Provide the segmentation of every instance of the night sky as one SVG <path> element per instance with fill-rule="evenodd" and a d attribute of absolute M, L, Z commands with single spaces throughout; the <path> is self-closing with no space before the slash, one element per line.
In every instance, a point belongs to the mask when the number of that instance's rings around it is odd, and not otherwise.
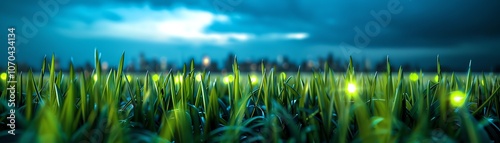
<path fill-rule="evenodd" d="M 488 71 L 500 64 L 500 1 L 468 1 L 464 0 L 450 1 L 428 1 L 406 0 L 377 1 L 289 0 L 180 0 L 176 1 L 166 0 L 81 0 L 25 0 L 7 1 L 3 0 L 0 5 L 0 27 L 4 29 L 1 33 L 6 40 L 8 27 L 15 27 L 17 36 L 17 61 L 30 64 L 35 68 L 39 68 L 43 57 L 55 53 L 61 63 L 67 63 L 72 59 L 75 64 L 83 64 L 87 61 L 92 61 L 94 49 L 98 49 L 102 54 L 102 60 L 116 66 L 122 53 L 126 51 L 126 62 L 137 60 L 139 53 L 143 52 L 148 58 L 163 58 L 171 62 L 182 63 L 192 57 L 198 59 L 206 55 L 220 62 L 232 51 L 241 60 L 258 60 L 264 58 L 274 60 L 280 56 L 286 56 L 297 63 L 303 60 L 316 60 L 319 56 L 323 57 L 332 52 L 337 59 L 347 60 L 349 55 L 358 60 L 367 58 L 377 62 L 389 56 L 395 65 L 407 63 L 424 67 L 435 66 L 436 56 L 440 55 L 442 64 L 463 72 L 471 59 L 474 69 Z M 0 63 L 6 63 L 6 56 L 1 56 Z"/>

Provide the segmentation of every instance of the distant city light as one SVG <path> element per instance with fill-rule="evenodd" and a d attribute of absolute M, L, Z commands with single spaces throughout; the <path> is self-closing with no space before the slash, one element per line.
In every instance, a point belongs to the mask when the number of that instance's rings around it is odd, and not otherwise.
<path fill-rule="evenodd" d="M 309 68 L 313 68 L 315 65 L 314 61 L 313 60 L 309 60 L 307 63 L 307 67 Z"/>
<path fill-rule="evenodd" d="M 419 77 L 417 73 L 411 73 L 409 77 L 411 81 L 418 81 Z"/>
<path fill-rule="evenodd" d="M 167 58 L 165 57 L 161 57 L 160 60 L 160 69 L 163 71 L 167 70 Z"/>
<path fill-rule="evenodd" d="M 107 62 L 103 62 L 101 68 L 102 66 L 102 70 L 107 71 L 109 67 L 109 63 Z"/>
<path fill-rule="evenodd" d="M 206 56 L 204 57 L 203 58 L 202 63 L 204 67 L 206 67 L 210 66 L 211 62 L 210 57 Z"/>

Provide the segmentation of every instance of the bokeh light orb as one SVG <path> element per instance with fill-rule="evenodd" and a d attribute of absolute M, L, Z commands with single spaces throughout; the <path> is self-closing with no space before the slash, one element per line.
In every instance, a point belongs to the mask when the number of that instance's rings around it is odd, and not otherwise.
<path fill-rule="evenodd" d="M 357 88 L 355 84 L 354 83 L 350 83 L 347 85 L 347 89 L 348 93 L 352 93 L 351 94 L 356 92 L 357 90 Z"/>
<path fill-rule="evenodd" d="M 283 80 L 284 80 L 288 77 L 287 76 L 285 72 L 281 72 L 280 74 L 280 78 Z"/>
<path fill-rule="evenodd" d="M 126 75 L 126 79 L 127 78 L 126 80 L 129 82 L 132 82 L 132 76 L 130 75 Z"/>
<path fill-rule="evenodd" d="M 420 76 L 416 73 L 411 73 L 409 76 L 410 80 L 416 82 L 414 81 L 418 81 L 419 77 Z"/>
<path fill-rule="evenodd" d="M 450 98 L 450 104 L 454 107 L 459 107 L 463 106 L 466 100 L 466 94 L 461 91 L 453 91 L 452 93 L 451 91 Z"/>
<path fill-rule="evenodd" d="M 258 81 L 258 77 L 255 75 L 251 75 L 250 78 L 251 82 L 250 80 L 251 84 L 256 84 L 260 81 Z"/>
<path fill-rule="evenodd" d="M 199 72 L 197 75 L 196 73 L 195 79 L 196 81 L 201 82 L 202 80 L 202 76 Z"/>
<path fill-rule="evenodd" d="M 6 80 L 7 78 L 7 74 L 6 73 L 2 73 L 1 72 L 0 77 L 2 80 Z"/>
<path fill-rule="evenodd" d="M 157 81 L 158 81 L 160 77 L 159 76 L 158 74 L 154 74 L 152 77 L 152 80 L 156 82 Z"/>
<path fill-rule="evenodd" d="M 174 77 L 174 83 L 182 83 L 183 81 L 183 77 L 180 75 L 178 75 Z"/>
<path fill-rule="evenodd" d="M 228 84 L 234 81 L 234 76 L 233 75 L 229 75 L 225 77 L 224 76 L 223 82 L 226 84 Z"/>

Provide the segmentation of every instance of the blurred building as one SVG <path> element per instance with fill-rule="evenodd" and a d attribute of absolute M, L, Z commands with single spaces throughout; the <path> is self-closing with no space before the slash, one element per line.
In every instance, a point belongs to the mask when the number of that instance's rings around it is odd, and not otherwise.
<path fill-rule="evenodd" d="M 316 61 L 312 58 L 299 62 L 299 64 L 292 62 L 288 56 L 283 56 L 279 55 L 271 60 L 264 58 L 256 60 L 257 59 L 247 59 L 238 61 L 238 67 L 241 72 L 260 72 L 262 64 L 267 71 L 273 69 L 278 72 L 295 72 L 299 70 L 302 72 L 324 71 L 326 67 L 336 72 L 345 72 L 349 61 L 336 59 L 331 52 L 329 54 L 324 57 L 316 57 Z M 139 59 L 132 58 L 130 61 L 126 61 L 124 69 L 125 71 L 130 73 L 139 72 L 165 72 L 182 70 L 184 65 L 176 65 L 171 61 L 167 61 L 168 57 L 153 58 L 147 59 L 145 53 L 139 53 Z M 183 62 L 189 68 L 191 60 L 194 61 L 195 70 L 200 71 L 206 71 L 226 73 L 230 73 L 236 57 L 234 54 L 230 53 L 222 62 L 222 66 L 220 66 L 214 58 L 209 55 L 205 55 L 197 59 L 193 58 Z M 372 59 L 364 58 L 359 61 L 354 60 L 355 70 L 359 72 L 375 72 L 373 71 L 383 72 L 387 71 L 386 58 L 373 61 Z M 398 70 L 400 66 L 402 67 L 404 71 L 412 71 L 437 72 L 437 67 L 428 67 L 423 69 L 416 64 L 404 63 L 403 65 L 391 65 L 391 69 L 393 72 Z M 86 76 L 91 74 L 95 68 L 93 62 L 88 61 L 83 65 L 74 65 L 74 67 L 76 72 L 84 72 Z M 101 64 L 101 69 L 106 72 L 117 67 L 117 66 L 104 61 Z M 27 72 L 31 67 L 25 63 L 17 63 L 19 71 Z M 55 59 L 55 65 L 56 71 L 69 71 L 69 69 L 61 69 L 59 59 Z M 500 65 L 492 66 L 490 71 L 483 71 L 486 72 L 500 72 Z M 453 70 L 449 66 L 441 65 L 441 70 L 444 72 L 452 72 Z M 34 72 L 40 72 L 36 69 L 33 69 Z M 0 67 L 0 69 L 5 69 L 5 67 Z M 70 66 L 62 66 L 66 68 Z"/>

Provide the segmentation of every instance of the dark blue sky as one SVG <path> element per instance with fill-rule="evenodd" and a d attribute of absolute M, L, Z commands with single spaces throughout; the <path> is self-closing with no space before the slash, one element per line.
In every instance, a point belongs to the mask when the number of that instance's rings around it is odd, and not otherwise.
<path fill-rule="evenodd" d="M 177 1 L 157 0 L 39 0 L 0 1 L 0 27 L 6 29 L 11 26 L 16 27 L 18 36 L 17 57 L 18 62 L 26 62 L 38 68 L 43 57 L 55 53 L 62 63 L 68 63 L 71 58 L 77 65 L 92 60 L 94 49 L 101 51 L 103 60 L 113 65 L 117 63 L 122 52 L 127 52 L 127 62 L 137 58 L 141 51 L 150 58 L 165 58 L 169 61 L 180 63 L 192 57 L 199 59 L 205 54 L 219 61 L 225 58 L 229 52 L 235 53 L 241 60 L 255 60 L 266 58 L 273 60 L 280 56 L 287 56 L 295 62 L 303 60 L 316 60 L 318 56 L 325 56 L 330 52 L 340 59 L 346 59 L 350 54 L 356 59 L 368 58 L 376 62 L 389 55 L 395 64 L 409 63 L 424 66 L 434 66 L 437 54 L 441 56 L 443 64 L 456 69 L 466 69 L 469 60 L 473 60 L 473 67 L 487 71 L 500 63 L 500 1 L 427 1 L 405 0 L 375 1 L 291 0 L 181 0 Z M 2 56 L 0 62 L 5 63 L 7 59 Z M 0 34 L 7 35 L 7 31 L 3 29 Z"/>

